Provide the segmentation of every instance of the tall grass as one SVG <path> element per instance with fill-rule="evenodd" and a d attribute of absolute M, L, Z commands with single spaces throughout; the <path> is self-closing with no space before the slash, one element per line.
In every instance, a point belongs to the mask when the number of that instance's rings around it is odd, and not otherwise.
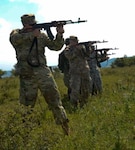
<path fill-rule="evenodd" d="M 39 91 L 39 94 L 37 100 L 36 105 L 32 113 L 26 113 L 32 110 L 19 105 L 18 98 L 19 83 L 18 78 L 10 78 L 0 79 L 0 118 L 1 122 L 0 127 L 0 149 L 3 150 L 135 150 L 135 77 L 135 67 L 126 67 L 124 68 L 107 68 L 101 70 L 103 85 L 103 93 L 102 95 L 90 97 L 88 102 L 86 106 L 82 109 L 78 109 L 77 111 L 73 111 L 70 103 L 66 96 L 67 90 L 63 82 L 63 78 L 62 74 L 54 75 L 60 91 L 63 104 L 67 112 L 70 121 L 69 123 L 71 130 L 70 136 L 64 136 L 63 132 L 60 126 L 55 125 L 55 123 L 52 114 L 42 96 Z"/>

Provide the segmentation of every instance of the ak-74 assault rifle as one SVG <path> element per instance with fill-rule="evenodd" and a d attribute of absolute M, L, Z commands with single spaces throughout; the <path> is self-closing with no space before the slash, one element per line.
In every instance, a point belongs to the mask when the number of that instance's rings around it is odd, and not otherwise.
<path fill-rule="evenodd" d="M 109 59 L 109 57 L 107 56 L 115 54 L 115 53 L 108 54 L 107 52 L 110 50 L 117 50 L 119 48 L 104 48 L 100 49 L 95 49 L 96 52 L 100 52 L 100 55 L 104 57 L 101 57 L 101 59 L 99 63 L 98 61 L 98 66 L 102 67 L 101 66 L 100 63 L 105 61 Z"/>
<path fill-rule="evenodd" d="M 68 24 L 73 24 L 87 22 L 87 20 L 80 20 L 80 19 L 79 17 L 77 21 L 68 20 L 54 21 L 47 23 L 43 23 L 35 24 L 33 25 L 33 29 L 42 29 L 46 30 L 47 33 L 50 39 L 53 40 L 54 38 L 54 37 L 50 29 L 51 27 L 55 27 L 59 26 L 63 25 L 61 26 Z"/>
<path fill-rule="evenodd" d="M 94 44 L 98 43 L 102 43 L 109 42 L 104 40 L 102 41 L 89 41 L 83 42 L 79 42 L 78 45 L 85 45 L 83 46 L 88 47 Z M 67 38 L 65 42 L 66 45 L 69 45 L 69 38 Z"/>
<path fill-rule="evenodd" d="M 117 53 L 110 53 L 106 55 L 110 56 L 108 55 L 113 55 Z"/>
<path fill-rule="evenodd" d="M 86 46 L 88 45 L 92 45 L 98 43 L 102 43 L 109 42 L 104 40 L 102 41 L 90 41 L 84 42 L 80 42 L 77 44 L 82 44 Z"/>
<path fill-rule="evenodd" d="M 89 51 L 89 48 L 94 44 L 98 43 L 102 43 L 109 42 L 104 40 L 102 41 L 93 41 L 81 42 L 77 43 L 80 45 L 84 45 L 87 51 Z"/>
<path fill-rule="evenodd" d="M 103 48 L 101 49 L 97 49 L 94 51 L 100 52 L 101 54 L 110 55 L 106 53 L 110 50 L 118 50 L 120 48 Z M 114 53 L 113 52 L 113 54 L 114 54 Z"/>

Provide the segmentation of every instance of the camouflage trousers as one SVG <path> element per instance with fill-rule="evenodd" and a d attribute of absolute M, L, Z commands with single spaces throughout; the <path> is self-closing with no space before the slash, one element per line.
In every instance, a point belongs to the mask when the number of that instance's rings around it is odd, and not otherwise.
<path fill-rule="evenodd" d="M 71 89 L 70 86 L 70 73 L 68 72 L 64 72 L 64 76 L 63 79 L 64 83 L 67 88 L 67 93 L 69 100 L 70 98 Z"/>
<path fill-rule="evenodd" d="M 71 90 L 70 99 L 71 103 L 76 106 L 79 103 L 83 105 L 83 104 L 87 103 L 87 100 L 90 95 L 91 87 L 90 88 L 91 83 L 91 79 L 89 73 L 84 73 L 86 74 L 71 74 L 70 83 Z"/>
<path fill-rule="evenodd" d="M 99 70 L 92 70 L 91 69 L 90 74 L 92 80 L 91 85 L 92 83 L 91 87 L 92 85 L 92 94 L 102 93 L 103 88 L 102 85 L 101 75 Z"/>
<path fill-rule="evenodd" d="M 70 76 L 69 72 L 64 72 L 64 76 L 63 79 L 64 83 L 67 88 L 70 88 Z"/>
<path fill-rule="evenodd" d="M 26 76 L 20 75 L 20 103 L 24 105 L 34 107 L 38 94 L 38 89 L 40 90 L 48 105 L 50 109 L 51 110 L 52 110 L 56 124 L 60 124 L 68 120 L 67 117 L 66 112 L 64 108 L 60 99 L 60 94 L 58 90 L 58 88 L 54 79 L 49 68 L 45 66 L 40 66 L 42 67 L 37 67 L 33 68 L 33 73 L 32 71 L 31 75 L 24 75 Z"/>

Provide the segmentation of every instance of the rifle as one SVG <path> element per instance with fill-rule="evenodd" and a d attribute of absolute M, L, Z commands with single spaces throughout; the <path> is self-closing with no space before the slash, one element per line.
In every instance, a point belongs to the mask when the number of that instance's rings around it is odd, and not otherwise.
<path fill-rule="evenodd" d="M 104 41 L 93 41 L 81 42 L 77 43 L 80 45 L 84 45 L 87 51 L 89 51 L 89 47 L 92 47 L 93 44 L 100 43 L 104 43 L 109 41 L 102 40 Z"/>
<path fill-rule="evenodd" d="M 48 23 L 43 23 L 35 24 L 33 25 L 33 29 L 42 29 L 46 30 L 48 35 L 51 40 L 55 39 L 54 38 L 54 37 L 50 29 L 51 27 L 55 27 L 59 26 L 63 25 L 61 26 L 68 24 L 73 24 L 87 22 L 87 20 L 80 20 L 80 18 L 78 18 L 78 21 L 66 20 L 57 21 L 53 21 Z"/>
<path fill-rule="evenodd" d="M 100 49 L 97 49 L 94 51 L 98 51 L 97 52 L 99 51 L 102 55 L 103 54 L 109 55 L 107 53 L 107 51 L 112 50 L 118 50 L 120 48 L 104 48 Z"/>
<path fill-rule="evenodd" d="M 81 42 L 77 44 L 89 45 L 92 45 L 98 43 L 102 43 L 109 42 L 104 40 L 102 41 L 93 41 Z"/>
<path fill-rule="evenodd" d="M 96 51 L 105 51 L 114 50 L 118 50 L 120 48 L 103 48 L 101 49 L 96 49 Z"/>
<path fill-rule="evenodd" d="M 117 53 L 108 53 L 110 54 L 106 54 L 109 55 L 115 55 Z"/>

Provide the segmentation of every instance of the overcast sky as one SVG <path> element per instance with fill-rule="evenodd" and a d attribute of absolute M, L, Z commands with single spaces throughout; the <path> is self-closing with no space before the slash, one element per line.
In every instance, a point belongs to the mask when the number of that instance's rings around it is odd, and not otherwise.
<path fill-rule="evenodd" d="M 134 19 L 135 17 L 134 0 L 0 0 L 0 40 L 1 38 L 0 47 L 0 67 L 5 64 L 9 68 L 13 68 L 13 66 L 16 62 L 15 52 L 12 46 L 9 42 L 9 35 L 12 30 L 18 28 L 22 28 L 22 25 L 20 21 L 20 17 L 24 14 L 29 13 L 34 13 L 36 17 L 36 20 L 40 23 L 44 22 L 48 22 L 60 20 L 71 20 L 76 21 L 80 18 L 88 21 L 85 23 L 76 24 L 70 25 L 65 25 L 64 28 L 65 29 L 64 38 L 70 37 L 68 36 L 73 35 L 78 36 L 80 42 L 88 41 L 93 40 L 107 40 L 109 43 L 99 44 L 98 45 L 99 48 L 113 48 L 117 47 L 120 50 L 115 51 L 115 55 L 111 55 L 111 57 L 122 57 L 125 55 L 130 56 L 134 56 L 135 52 L 135 46 L 134 42 L 135 38 L 135 23 Z M 56 52 L 46 49 L 47 63 L 49 65 L 58 65 L 58 54 L 61 52 Z M 54 35 L 56 30 L 52 29 Z M 109 54 L 114 52 L 110 51 Z"/>

